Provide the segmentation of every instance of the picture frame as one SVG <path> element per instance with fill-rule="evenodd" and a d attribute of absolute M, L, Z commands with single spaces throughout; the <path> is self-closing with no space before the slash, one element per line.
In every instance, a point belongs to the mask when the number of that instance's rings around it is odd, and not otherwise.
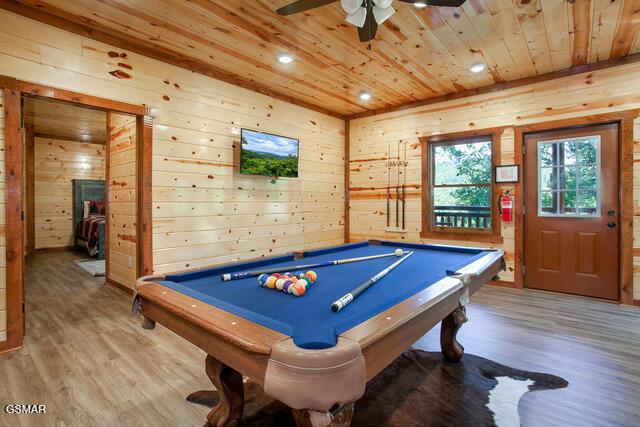
<path fill-rule="evenodd" d="M 515 183 L 519 182 L 519 165 L 503 165 L 495 167 L 495 183 Z"/>

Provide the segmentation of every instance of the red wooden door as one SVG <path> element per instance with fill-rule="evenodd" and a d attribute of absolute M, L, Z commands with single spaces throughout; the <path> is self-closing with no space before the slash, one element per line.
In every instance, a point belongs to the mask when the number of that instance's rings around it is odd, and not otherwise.
<path fill-rule="evenodd" d="M 617 300 L 619 273 L 619 235 L 618 230 L 619 198 L 618 155 L 618 124 L 592 126 L 529 134 L 525 135 L 525 229 L 524 279 L 525 287 Z"/>

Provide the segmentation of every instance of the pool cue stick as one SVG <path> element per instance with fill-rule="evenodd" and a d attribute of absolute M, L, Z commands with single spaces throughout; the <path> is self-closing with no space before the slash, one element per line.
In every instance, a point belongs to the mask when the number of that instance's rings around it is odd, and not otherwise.
<path fill-rule="evenodd" d="M 396 224 L 396 228 L 399 228 L 399 196 L 400 174 L 400 141 L 398 141 L 397 148 L 396 171 L 397 171 L 396 192 L 396 209 L 395 214 Z"/>
<path fill-rule="evenodd" d="M 375 275 L 332 304 L 330 309 L 334 312 L 338 312 L 370 287 L 377 282 L 401 263 L 414 253 L 413 251 L 409 252 L 403 257 Z"/>
<path fill-rule="evenodd" d="M 409 252 L 402 250 L 402 254 L 390 253 L 352 258 L 348 258 L 303 265 L 281 267 L 261 270 L 248 271 L 235 273 L 228 273 L 222 274 L 222 280 L 227 281 L 243 279 L 249 277 L 254 277 L 263 274 L 268 274 L 281 272 L 285 272 L 336 265 L 351 263 L 393 256 L 400 256 Z"/>
<path fill-rule="evenodd" d="M 386 191 L 387 189 L 386 198 L 386 204 L 387 210 L 386 214 L 387 226 L 388 228 L 390 225 L 390 142 L 388 142 L 387 153 L 386 171 L 387 173 L 387 186 Z"/>
<path fill-rule="evenodd" d="M 406 193 L 407 171 L 407 143 L 408 142 L 404 141 L 404 154 L 403 171 L 403 175 L 402 198 L 402 229 L 405 230 L 406 228 L 406 217 L 405 213 L 406 209 Z"/>

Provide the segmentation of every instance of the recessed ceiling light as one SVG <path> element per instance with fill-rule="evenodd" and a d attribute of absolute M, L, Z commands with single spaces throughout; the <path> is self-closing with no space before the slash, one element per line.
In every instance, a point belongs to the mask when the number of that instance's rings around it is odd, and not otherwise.
<path fill-rule="evenodd" d="M 277 61 L 283 64 L 289 64 L 294 61 L 294 56 L 288 53 L 281 53 L 277 55 Z"/>
<path fill-rule="evenodd" d="M 424 2 L 415 2 L 417 3 L 413 3 L 416 8 L 424 8 L 428 5 Z"/>
<path fill-rule="evenodd" d="M 364 91 L 359 94 L 359 99 L 363 101 L 367 101 L 371 99 L 372 97 L 373 96 L 369 93 Z"/>
<path fill-rule="evenodd" d="M 475 64 L 470 67 L 470 71 L 474 73 L 479 73 L 485 70 L 486 68 L 485 64 Z"/>

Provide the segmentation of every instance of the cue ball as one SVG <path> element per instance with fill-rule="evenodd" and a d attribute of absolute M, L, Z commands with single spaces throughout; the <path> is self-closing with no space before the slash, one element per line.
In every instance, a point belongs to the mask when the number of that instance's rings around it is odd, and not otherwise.
<path fill-rule="evenodd" d="M 403 253 L 402 249 L 399 249 L 399 248 L 395 250 L 395 255 L 398 256 L 402 256 L 403 254 Z"/>

